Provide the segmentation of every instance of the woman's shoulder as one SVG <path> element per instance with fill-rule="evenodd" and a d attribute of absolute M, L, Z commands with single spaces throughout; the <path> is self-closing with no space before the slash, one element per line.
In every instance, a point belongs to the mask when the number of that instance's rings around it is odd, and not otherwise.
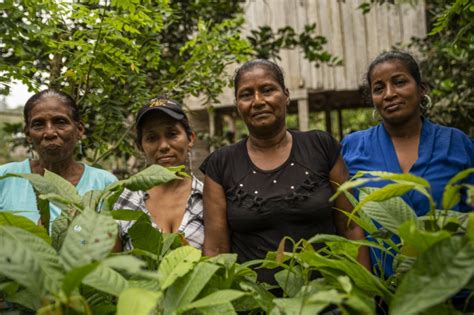
<path fill-rule="evenodd" d="M 117 181 L 117 178 L 110 172 L 100 168 L 95 167 L 85 164 L 83 164 L 85 169 L 84 174 L 88 177 L 97 181 L 101 181 L 107 184 L 109 184 Z"/>
<path fill-rule="evenodd" d="M 25 159 L 25 160 L 17 162 L 12 162 L 1 165 L 0 166 L 0 176 L 4 175 L 8 173 L 31 173 L 31 172 L 28 159 Z"/>

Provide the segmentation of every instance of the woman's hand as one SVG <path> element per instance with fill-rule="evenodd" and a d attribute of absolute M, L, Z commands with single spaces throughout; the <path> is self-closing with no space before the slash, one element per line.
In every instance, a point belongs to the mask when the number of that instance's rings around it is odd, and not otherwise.
<path fill-rule="evenodd" d="M 226 202 L 225 193 L 221 185 L 220 185 L 210 178 L 207 175 L 204 180 L 203 200 L 204 214 L 204 229 L 205 233 L 203 249 L 203 254 L 207 256 L 215 256 L 222 253 L 226 253 L 230 251 L 226 206 Z"/>
<path fill-rule="evenodd" d="M 337 210 L 334 212 L 334 220 L 336 228 L 338 234 L 352 240 L 364 240 L 365 238 L 363 229 L 352 221 L 348 226 L 348 219 L 346 215 Z M 335 192 L 337 190 L 337 186 L 343 183 L 349 179 L 349 175 L 344 162 L 340 155 L 330 172 L 330 180 Z M 340 194 L 335 201 L 335 207 L 348 212 L 352 212 L 353 207 L 344 194 Z M 360 247 L 357 260 L 369 270 L 371 270 L 370 260 L 367 247 Z"/>

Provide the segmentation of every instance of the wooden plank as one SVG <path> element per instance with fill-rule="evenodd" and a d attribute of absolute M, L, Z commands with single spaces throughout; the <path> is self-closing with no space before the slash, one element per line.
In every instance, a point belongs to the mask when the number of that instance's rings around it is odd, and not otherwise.
<path fill-rule="evenodd" d="M 329 34 L 328 40 L 331 44 L 331 48 L 330 53 L 335 56 L 342 58 L 344 54 L 343 36 L 342 32 L 343 32 L 341 16 L 340 7 L 338 1 L 330 1 L 331 9 L 331 34 Z M 334 78 L 335 82 L 334 85 L 336 89 L 347 89 L 348 87 L 343 66 L 336 66 L 331 68 L 334 74 Z"/>
<path fill-rule="evenodd" d="M 299 53 L 298 55 L 300 60 L 299 65 L 299 71 L 298 88 L 303 88 L 307 86 L 312 86 L 312 73 L 311 68 L 315 66 L 307 60 L 304 56 L 302 49 L 298 49 Z M 298 33 L 303 32 L 306 25 L 311 24 L 311 22 L 308 16 L 308 0 L 301 0 L 298 2 L 296 14 L 298 16 L 296 29 Z"/>
<path fill-rule="evenodd" d="M 300 53 L 298 48 L 295 49 L 287 50 L 286 61 L 287 66 L 286 77 L 288 88 L 293 89 L 298 88 L 300 79 L 300 60 L 304 58 Z M 299 6 L 298 1 L 283 1 L 283 5 L 277 7 L 282 11 L 279 11 L 278 21 L 282 21 L 286 22 L 278 27 L 290 26 L 298 33 L 298 23 L 297 6 Z M 282 16 L 285 19 L 281 19 Z"/>
<path fill-rule="evenodd" d="M 364 65 L 366 69 L 368 65 L 379 53 L 379 31 L 377 25 L 377 10 L 371 10 L 364 16 L 365 20 L 366 36 L 366 41 L 367 51 L 368 63 Z"/>
<path fill-rule="evenodd" d="M 354 40 L 354 52 L 351 56 L 356 59 L 355 66 L 355 71 L 356 77 L 354 78 L 355 84 L 350 88 L 355 89 L 359 85 L 360 79 L 365 71 L 366 66 L 368 59 L 366 45 L 365 30 L 364 17 L 361 10 L 357 9 L 362 1 L 350 1 L 352 5 L 352 25 Z"/>
<path fill-rule="evenodd" d="M 308 22 L 311 24 L 316 22 L 316 27 L 315 31 L 319 36 L 321 33 L 321 22 L 319 18 L 319 1 L 309 0 L 308 3 Z M 324 85 L 323 83 L 322 74 L 321 70 L 312 63 L 310 68 L 311 76 L 311 84 L 308 83 L 307 86 L 309 88 L 318 89 L 322 89 Z"/>
<path fill-rule="evenodd" d="M 344 2 L 338 2 L 341 9 L 341 15 L 343 23 L 343 33 L 344 55 L 344 66 L 347 85 L 348 89 L 352 89 L 358 85 L 356 64 L 355 53 L 354 54 L 355 41 L 352 24 L 352 19 L 353 15 L 352 10 L 352 5 L 349 0 Z"/>

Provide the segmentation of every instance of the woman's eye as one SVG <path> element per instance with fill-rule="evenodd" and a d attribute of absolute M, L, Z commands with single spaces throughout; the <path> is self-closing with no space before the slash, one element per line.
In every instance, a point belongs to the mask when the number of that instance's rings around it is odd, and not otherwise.
<path fill-rule="evenodd" d="M 239 95 L 239 98 L 247 99 L 248 98 L 251 96 L 251 93 L 247 91 L 243 92 L 242 91 Z"/>
<path fill-rule="evenodd" d="M 394 82 L 398 85 L 402 85 L 407 81 L 403 80 L 397 80 Z"/>
<path fill-rule="evenodd" d="M 376 94 L 380 93 L 383 89 L 383 87 L 381 86 L 374 86 L 372 90 L 373 93 Z"/>
<path fill-rule="evenodd" d="M 272 88 L 274 87 L 266 87 L 262 89 L 262 92 L 265 94 L 271 93 L 274 89 Z"/>

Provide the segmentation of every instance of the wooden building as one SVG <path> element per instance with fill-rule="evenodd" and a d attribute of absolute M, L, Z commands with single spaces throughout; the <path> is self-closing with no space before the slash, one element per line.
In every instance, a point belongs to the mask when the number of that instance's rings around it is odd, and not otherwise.
<path fill-rule="evenodd" d="M 280 52 L 281 61 L 276 62 L 282 67 L 290 93 L 291 101 L 289 112 L 297 113 L 299 130 L 307 130 L 309 125 L 309 112 L 320 111 L 325 113 L 326 129 L 342 138 L 342 118 L 341 111 L 348 108 L 359 108 L 364 106 L 361 90 L 364 74 L 369 63 L 378 54 L 395 46 L 403 46 L 408 44 L 412 37 L 422 38 L 426 36 L 426 22 L 424 1 L 411 1 L 415 4 L 376 5 L 365 15 L 359 7 L 366 0 L 246 0 L 244 4 L 246 21 L 244 36 L 252 30 L 264 25 L 270 25 L 274 31 L 287 25 L 294 28 L 297 33 L 304 31 L 304 25 L 316 23 L 316 32 L 328 39 L 325 49 L 333 55 L 342 58 L 344 64 L 340 66 L 321 65 L 319 68 L 305 59 L 302 52 L 297 49 L 291 50 L 284 50 Z M 190 98 L 185 102 L 192 111 L 190 119 L 196 130 L 214 135 L 221 133 L 225 117 L 236 117 L 233 92 L 231 89 L 226 89 L 219 99 L 219 103 L 211 105 L 216 109 L 209 113 L 200 99 Z M 193 166 L 197 167 L 209 152 L 209 144 L 202 140 L 196 147 Z M 337 126 L 333 126 L 331 115 L 337 115 Z"/>

